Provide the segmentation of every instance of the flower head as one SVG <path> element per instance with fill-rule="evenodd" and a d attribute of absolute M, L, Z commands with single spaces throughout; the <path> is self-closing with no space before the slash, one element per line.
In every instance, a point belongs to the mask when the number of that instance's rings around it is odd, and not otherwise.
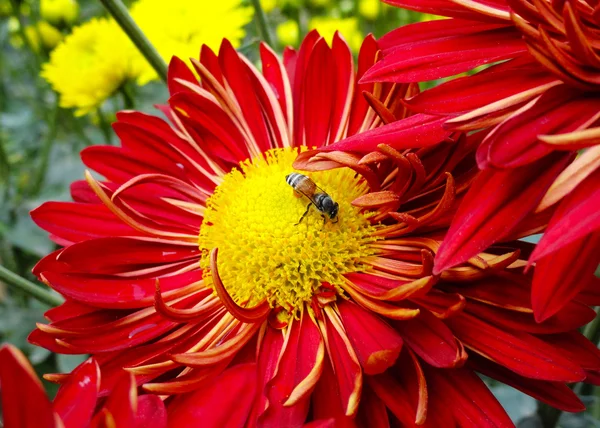
<path fill-rule="evenodd" d="M 10 427 L 27 427 L 32 426 L 44 428 L 94 426 L 143 426 L 149 423 L 154 427 L 166 427 L 166 415 L 165 408 L 160 398 L 154 395 L 143 395 L 138 397 L 133 376 L 123 371 L 116 387 L 103 404 L 98 406 L 98 391 L 100 384 L 100 374 L 97 362 L 93 359 L 88 360 L 80 365 L 60 388 L 53 402 L 47 398 L 44 389 L 33 368 L 22 353 L 15 347 L 7 344 L 0 347 L 0 379 L 3 426 Z"/>
<path fill-rule="evenodd" d="M 385 58 L 366 73 L 366 80 L 413 82 L 449 77 L 485 65 L 485 69 L 476 74 L 454 79 L 406 101 L 413 111 L 446 117 L 445 129 L 466 132 L 482 130 L 485 134 L 477 151 L 478 166 L 486 172 L 476 188 L 487 191 L 506 179 L 509 183 L 502 192 L 492 191 L 485 205 L 475 193 L 466 198 L 435 261 L 435 273 L 466 261 L 484 247 L 500 240 L 523 218 L 533 212 L 549 221 L 547 230 L 529 260 L 529 264 L 538 263 L 533 288 L 533 306 L 538 320 L 545 320 L 565 306 L 589 281 L 600 261 L 600 218 L 596 203 L 600 190 L 600 151 L 597 145 L 600 140 L 600 49 L 597 10 L 588 2 L 578 0 L 554 1 L 507 0 L 493 1 L 430 1 L 392 0 L 390 4 L 452 18 L 433 22 L 413 24 L 393 31 L 380 40 Z M 574 162 L 576 150 L 586 149 Z"/>
<path fill-rule="evenodd" d="M 65 24 L 69 25 L 74 23 L 77 19 L 79 14 L 79 4 L 74 0 L 40 0 L 40 14 L 42 18 L 53 24 L 58 25 Z"/>
<path fill-rule="evenodd" d="M 138 0 L 131 8 L 131 15 L 168 64 L 172 56 L 176 56 L 180 58 L 195 58 L 198 54 L 198 46 L 204 44 L 216 51 L 225 37 L 235 48 L 239 47 L 246 33 L 244 28 L 253 18 L 253 9 L 249 6 L 242 6 L 241 0 L 223 0 L 215 2 L 200 2 L 192 0 L 181 0 L 167 4 L 161 0 Z M 155 71 L 148 65 L 144 58 L 138 57 L 144 69 L 138 79 L 138 83 L 143 84 L 150 80 L 157 78 Z"/>
<path fill-rule="evenodd" d="M 417 85 L 356 83 L 378 56 L 378 43 L 370 36 L 362 43 L 356 73 L 350 48 L 337 34 L 331 46 L 315 32 L 310 32 L 298 52 L 287 49 L 282 62 L 266 45 L 261 46 L 262 73 L 225 41 L 217 55 L 204 46 L 200 60 L 191 61 L 199 78 L 176 57 L 169 69 L 170 105 L 160 107 L 171 123 L 137 112 L 121 112 L 114 128 L 121 139 L 122 147 L 90 147 L 81 153 L 84 163 L 106 179 L 99 181 L 87 172 L 86 181 L 72 184 L 73 202 L 49 202 L 32 212 L 33 219 L 64 247 L 40 261 L 34 270 L 40 279 L 65 296 L 65 304 L 46 313 L 50 322 L 32 333 L 29 340 L 57 352 L 94 354 L 102 371 L 101 395 L 112 391 L 121 367 L 131 371 L 144 391 L 167 397 L 169 424 L 184 425 L 191 420 L 202 420 L 205 426 L 240 425 L 299 426 L 308 421 L 332 420 L 337 424 L 378 420 L 406 424 L 505 426 L 512 423 L 474 371 L 496 378 L 564 410 L 583 410 L 583 404 L 563 382 L 579 381 L 600 372 L 600 352 L 576 330 L 595 316 L 594 310 L 575 302 L 542 324 L 535 323 L 528 298 L 532 276 L 524 273 L 520 249 L 527 253 L 531 247 L 514 239 L 541 225 L 536 217 L 522 223 L 502 245 L 486 248 L 461 266 L 433 275 L 433 259 L 461 199 L 478 178 L 474 153 L 480 137 L 448 132 L 440 128 L 440 119 L 424 115 L 408 116 L 400 100 L 417 94 Z M 340 209 L 327 217 L 320 202 L 326 193 Z M 286 177 L 294 171 L 308 176 L 307 188 Z M 48 375 L 47 379 L 64 382 L 66 375 Z M 369 153 L 364 156 L 353 154 L 358 146 Z M 580 296 L 595 305 L 593 293 Z M 427 147 L 414 149 L 417 141 Z"/>
<path fill-rule="evenodd" d="M 133 45 L 115 22 L 107 19 L 93 19 L 74 29 L 72 33 L 51 53 L 49 62 L 44 64 L 41 74 L 59 94 L 61 107 L 68 108 L 76 108 L 76 115 L 85 115 L 96 108 L 116 91 L 128 80 L 138 75 L 133 59 L 139 55 Z"/>

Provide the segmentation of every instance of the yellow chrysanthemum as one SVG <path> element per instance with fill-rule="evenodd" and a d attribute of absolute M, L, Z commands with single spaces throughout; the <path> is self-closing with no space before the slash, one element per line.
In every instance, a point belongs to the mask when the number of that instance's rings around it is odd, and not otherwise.
<path fill-rule="evenodd" d="M 379 15 L 381 11 L 382 5 L 379 0 L 360 0 L 359 5 L 359 14 L 365 18 L 369 20 L 375 20 Z"/>
<path fill-rule="evenodd" d="M 78 16 L 79 12 L 79 4 L 74 0 L 40 0 L 40 15 L 49 22 L 57 25 L 63 23 L 70 24 L 74 23 Z"/>
<path fill-rule="evenodd" d="M 262 8 L 265 13 L 269 13 L 282 1 L 276 0 L 260 0 L 260 4 Z"/>
<path fill-rule="evenodd" d="M 50 61 L 43 66 L 42 75 L 60 95 L 60 106 L 66 108 L 77 108 L 75 115 L 84 115 L 93 110 L 114 93 L 125 81 L 138 75 L 134 59 L 139 56 L 133 45 L 115 22 L 104 19 L 94 19 L 74 29 L 72 34 L 66 37 L 63 43 L 58 46 L 51 54 Z"/>
<path fill-rule="evenodd" d="M 309 29 L 316 29 L 327 41 L 331 45 L 332 38 L 336 31 L 339 31 L 341 35 L 345 38 L 352 50 L 357 53 L 360 48 L 363 37 L 359 28 L 359 23 L 357 18 L 347 18 L 319 17 L 318 16 L 313 18 L 309 21 Z"/>
<path fill-rule="evenodd" d="M 293 20 L 289 20 L 279 24 L 276 28 L 276 33 L 279 40 L 282 45 L 289 46 L 295 46 L 298 44 L 299 36 L 299 30 L 298 23 Z"/>
<path fill-rule="evenodd" d="M 253 8 L 248 6 L 242 8 L 240 0 L 221 0 L 213 2 L 200 2 L 196 0 L 181 0 L 167 4 L 162 0 L 140 0 L 132 6 L 131 11 L 132 16 L 165 60 L 168 63 L 173 55 L 182 58 L 197 57 L 199 48 L 202 44 L 206 44 L 214 50 L 218 49 L 223 38 L 228 38 L 234 47 L 239 47 L 245 35 L 244 26 L 251 21 L 253 14 Z M 141 59 L 144 69 L 138 80 L 138 84 L 143 84 L 158 77 L 154 71 L 142 57 Z"/>

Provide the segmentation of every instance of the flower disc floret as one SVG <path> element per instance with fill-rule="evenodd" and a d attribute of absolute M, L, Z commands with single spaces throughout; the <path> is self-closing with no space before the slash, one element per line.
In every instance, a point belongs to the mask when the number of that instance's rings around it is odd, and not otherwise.
<path fill-rule="evenodd" d="M 219 249 L 219 275 L 228 292 L 238 304 L 250 306 L 265 299 L 274 307 L 282 307 L 292 312 L 301 308 L 304 303 L 309 303 L 325 282 L 327 288 L 341 292 L 344 274 L 364 270 L 362 259 L 372 254 L 368 244 L 374 241 L 373 232 L 375 228 L 370 223 L 367 216 L 351 205 L 351 201 L 367 192 L 367 185 L 359 180 L 350 168 L 311 173 L 310 177 L 340 205 L 337 223 L 325 219 L 313 205 L 301 223 L 297 224 L 310 201 L 305 196 L 299 197 L 284 179 L 292 170 L 291 165 L 297 154 L 295 149 L 277 149 L 267 152 L 265 157 L 246 161 L 227 175 L 208 202 L 203 225 L 200 232 L 199 244 L 203 254 L 201 265 L 210 279 L 208 254 L 214 247 Z"/>

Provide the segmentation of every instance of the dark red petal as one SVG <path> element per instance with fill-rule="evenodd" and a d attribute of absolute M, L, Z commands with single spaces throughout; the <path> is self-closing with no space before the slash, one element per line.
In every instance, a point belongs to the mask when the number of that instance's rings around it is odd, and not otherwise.
<path fill-rule="evenodd" d="M 600 350 L 587 338 L 577 331 L 571 331 L 564 333 L 540 336 L 541 339 L 562 351 L 564 355 L 583 368 L 587 370 L 600 371 Z"/>
<path fill-rule="evenodd" d="M 344 415 L 349 416 L 355 415 L 359 404 L 363 380 L 363 374 L 359 363 L 355 353 L 344 329 L 341 321 L 331 307 L 325 307 L 326 319 L 325 326 L 321 325 L 322 333 L 324 336 L 330 361 L 335 375 Z"/>
<path fill-rule="evenodd" d="M 442 405 L 448 407 L 454 415 L 459 426 L 464 427 L 496 428 L 501 427 L 513 427 L 511 420 L 502 407 L 483 382 L 475 373 L 468 369 L 438 370 L 427 368 L 426 375 L 430 389 L 436 392 L 435 397 L 442 401 Z"/>
<path fill-rule="evenodd" d="M 375 64 L 361 79 L 361 83 L 375 81 L 386 81 L 404 83 L 432 80 L 455 75 L 472 69 L 478 66 L 518 56 L 527 53 L 527 46 L 524 42 L 520 33 L 513 28 L 490 24 L 485 25 L 471 21 L 449 20 L 434 21 L 407 25 L 396 31 L 406 34 L 405 41 L 401 34 L 393 34 L 395 45 L 384 50 L 384 59 Z M 440 36 L 428 38 L 429 30 L 435 26 Z M 425 39 L 419 41 L 419 36 L 414 35 L 419 35 Z"/>
<path fill-rule="evenodd" d="M 107 308 L 134 308 L 147 307 L 153 304 L 155 293 L 155 278 L 139 279 L 117 279 L 113 277 L 106 278 L 100 277 L 93 277 L 88 275 L 66 274 L 47 271 L 43 273 L 44 279 L 56 290 L 65 296 L 92 306 Z M 174 293 L 183 287 L 190 286 L 202 280 L 202 272 L 198 270 L 161 278 L 161 289 L 163 293 L 170 291 Z"/>
<path fill-rule="evenodd" d="M 523 376 L 543 380 L 569 382 L 579 381 L 585 379 L 585 374 L 580 367 L 565 357 L 554 348 L 532 335 L 516 331 L 507 331 L 487 323 L 474 316 L 463 313 L 447 320 L 447 323 L 457 337 L 466 347 L 507 368 Z"/>
<path fill-rule="evenodd" d="M 536 322 L 532 312 L 522 312 L 489 305 L 473 301 L 469 301 L 466 311 L 475 315 L 481 319 L 484 319 L 498 327 L 526 332 L 534 334 L 550 334 L 568 331 L 579 328 L 587 324 L 595 318 L 596 314 L 594 310 L 583 304 L 574 301 L 570 303 L 558 313 L 541 323 Z"/>
<path fill-rule="evenodd" d="M 27 428 L 54 428 L 60 426 L 58 417 L 55 413 L 42 385 L 29 361 L 17 348 L 7 343 L 0 348 L 0 381 L 4 427 Z"/>
<path fill-rule="evenodd" d="M 446 325 L 427 310 L 421 310 L 420 314 L 416 317 L 412 319 L 403 321 L 393 321 L 392 324 L 400 334 L 404 340 L 405 344 L 421 358 L 429 364 L 435 367 L 454 367 L 461 363 L 461 351 L 451 331 Z"/>
<path fill-rule="evenodd" d="M 377 428 L 389 428 L 390 426 L 385 403 L 372 389 L 368 384 L 364 384 L 361 396 L 361 400 L 358 413 L 356 418 L 356 422 L 358 426 Z"/>
<path fill-rule="evenodd" d="M 573 391 L 566 384 L 559 382 L 551 382 L 525 378 L 511 371 L 506 368 L 480 356 L 475 354 L 469 356 L 468 366 L 474 370 L 485 375 L 517 389 L 535 398 L 563 411 L 573 412 L 577 412 L 585 410 L 585 406 Z"/>
<path fill-rule="evenodd" d="M 268 408 L 260 418 L 260 425 L 271 426 L 299 426 L 306 418 L 310 401 L 310 395 L 320 377 L 325 356 L 325 348 L 318 327 L 305 310 L 300 321 L 294 321 L 286 338 L 282 352 L 278 359 L 276 372 L 273 377 L 266 385 L 266 393 L 268 400 Z"/>
<path fill-rule="evenodd" d="M 442 117 L 419 114 L 389 124 L 357 134 L 346 139 L 328 146 L 320 148 L 323 151 L 336 151 L 353 152 L 365 154 L 378 150 L 378 144 L 386 144 L 395 149 L 399 150 L 420 147 L 425 147 L 437 144 L 445 139 L 451 133 L 443 128 L 443 124 L 446 119 Z"/>
<path fill-rule="evenodd" d="M 584 180 L 565 197 L 554 214 L 546 230 L 529 259 L 530 263 L 539 260 L 564 246 L 582 238 L 600 228 L 600 212 L 596 202 L 600 200 L 600 167 Z"/>
<path fill-rule="evenodd" d="M 65 245 L 90 239 L 102 237 L 140 235 L 140 233 L 119 219 L 102 204 L 88 204 L 69 202 L 46 202 L 31 212 L 32 219 L 38 226 L 60 239 L 55 241 L 61 245 Z"/>
<path fill-rule="evenodd" d="M 137 411 L 135 415 L 135 428 L 167 428 L 167 412 L 164 404 L 160 397 L 156 395 L 141 395 L 138 399 Z"/>
<path fill-rule="evenodd" d="M 600 253 L 598 249 L 600 245 L 600 231 L 588 235 L 574 241 L 538 261 L 535 268 L 532 290 L 532 305 L 537 322 L 543 321 L 557 312 L 582 291 L 594 278 L 594 273 L 600 261 Z"/>
<path fill-rule="evenodd" d="M 100 371 L 97 362 L 93 359 L 89 359 L 75 369 L 67 382 L 61 386 L 54 400 L 53 405 L 55 411 L 57 412 L 66 428 L 76 428 L 88 425 L 92 417 L 98 396 L 98 392 L 100 385 Z"/>
<path fill-rule="evenodd" d="M 487 156 L 478 156 L 484 161 L 479 163 L 480 168 L 486 168 L 491 165 L 499 168 L 512 168 L 527 164 L 544 156 L 552 151 L 553 147 L 539 141 L 538 136 L 545 134 L 557 134 L 568 133 L 584 127 L 597 113 L 600 108 L 600 98 L 591 98 L 577 92 L 565 85 L 559 85 L 548 90 L 537 99 L 527 105 L 500 124 L 483 142 L 480 150 L 485 150 Z"/>
<path fill-rule="evenodd" d="M 552 182 L 564 167 L 570 157 L 559 154 L 552 154 L 529 165 L 515 169 L 499 171 L 491 170 L 482 171 L 472 184 L 470 190 L 464 198 L 454 217 L 449 230 L 436 255 L 433 273 L 438 274 L 444 270 L 461 263 L 478 254 L 510 232 L 521 220 L 535 208 Z"/>
<path fill-rule="evenodd" d="M 397 7 L 435 15 L 459 18 L 467 18 L 484 21 L 492 20 L 492 17 L 485 14 L 480 11 L 474 11 L 452 0 L 384 0 L 384 2 Z M 471 2 L 477 5 L 481 6 L 485 5 L 494 9 L 499 12 L 504 11 L 507 15 L 508 7 L 505 0 L 488 0 L 486 1 Z"/>
<path fill-rule="evenodd" d="M 400 353 L 403 342 L 402 338 L 395 330 L 374 314 L 353 303 L 343 301 L 337 305 L 346 331 L 363 369 L 364 373 L 370 375 L 382 373 L 394 364 Z"/>
<path fill-rule="evenodd" d="M 257 362 L 257 392 L 248 423 L 252 427 L 256 425 L 258 419 L 265 411 L 269 404 L 266 394 L 266 385 L 273 377 L 277 368 L 277 365 L 280 358 L 284 343 L 283 331 L 267 327 L 264 335 L 258 345 L 260 350 Z"/>
<path fill-rule="evenodd" d="M 169 94 L 173 95 L 178 92 L 183 91 L 189 91 L 188 87 L 184 86 L 181 81 L 187 82 L 196 85 L 199 83 L 197 79 L 184 61 L 176 56 L 172 56 L 168 68 L 168 84 Z"/>
<path fill-rule="evenodd" d="M 260 105 L 257 98 L 253 92 L 247 90 L 251 85 L 251 81 L 247 71 L 244 69 L 240 54 L 236 51 L 228 40 L 224 38 L 219 53 L 219 62 L 224 76 L 240 108 L 244 118 L 258 146 L 263 152 L 271 148 L 271 144 L 268 131 Z"/>
<path fill-rule="evenodd" d="M 252 363 L 248 363 L 235 366 L 227 370 L 211 383 L 201 386 L 194 392 L 176 396 L 167 408 L 169 427 L 178 427 L 219 428 L 227 426 L 244 426 L 250 412 L 251 406 L 255 396 L 256 382 L 256 365 Z"/>
<path fill-rule="evenodd" d="M 512 60 L 489 68 L 475 75 L 458 78 L 429 89 L 404 102 L 413 110 L 420 113 L 448 115 L 465 113 L 492 103 L 546 84 L 556 80 L 555 76 L 539 67 L 537 63 L 526 62 L 524 65 L 521 61 Z"/>
<path fill-rule="evenodd" d="M 412 404 L 416 400 L 412 400 L 408 392 L 403 384 L 405 380 L 399 380 L 388 373 L 385 373 L 374 376 L 367 377 L 368 384 L 375 393 L 385 404 L 393 415 L 406 426 L 413 426 L 416 419 L 416 410 Z"/>

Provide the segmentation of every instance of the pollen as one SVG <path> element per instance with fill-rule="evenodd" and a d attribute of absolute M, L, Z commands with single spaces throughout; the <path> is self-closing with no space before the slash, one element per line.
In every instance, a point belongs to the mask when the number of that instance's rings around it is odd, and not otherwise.
<path fill-rule="evenodd" d="M 301 223 L 297 224 L 311 200 L 296 194 L 284 177 L 295 170 L 291 166 L 298 153 L 296 149 L 274 149 L 265 153 L 263 157 L 245 161 L 228 173 L 208 201 L 199 236 L 199 246 L 202 252 L 201 264 L 206 282 L 210 285 L 212 281 L 209 259 L 210 250 L 218 248 L 218 272 L 227 291 L 238 305 L 250 307 L 266 299 L 273 308 L 282 308 L 295 315 L 303 305 L 309 303 L 322 292 L 335 290 L 338 295 L 343 295 L 344 274 L 363 271 L 365 267 L 364 260 L 373 253 L 369 244 L 375 240 L 375 226 L 371 225 L 368 214 L 351 205 L 352 200 L 368 192 L 368 185 L 350 169 L 344 168 L 306 174 L 339 204 L 338 222 L 323 217 L 313 204 Z"/>

